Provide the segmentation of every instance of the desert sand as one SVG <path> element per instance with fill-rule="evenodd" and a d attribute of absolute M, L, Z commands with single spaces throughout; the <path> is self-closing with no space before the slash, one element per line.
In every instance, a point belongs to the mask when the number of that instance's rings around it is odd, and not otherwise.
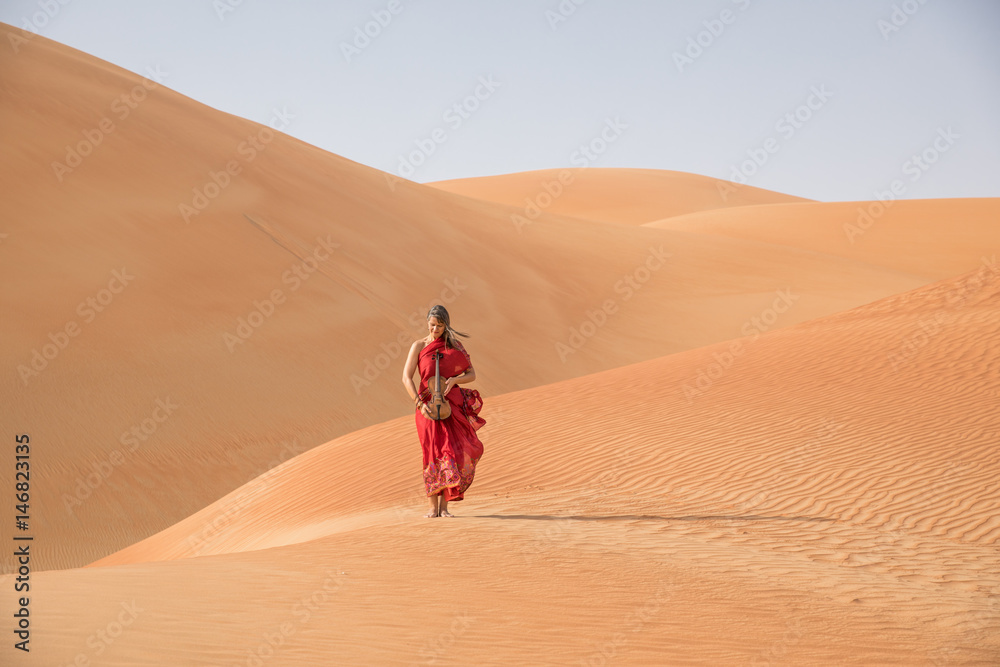
<path fill-rule="evenodd" d="M 435 188 L 476 199 L 502 204 L 520 209 L 520 215 L 529 219 L 544 212 L 581 219 L 636 225 L 650 223 L 665 218 L 741 206 L 803 202 L 807 199 L 687 173 L 662 170 L 636 169 L 613 169 L 588 167 L 542 170 L 488 177 L 477 177 L 429 183 Z"/>
<path fill-rule="evenodd" d="M 420 185 L 353 162 L 261 125 L 212 109 L 150 80 L 36 35 L 0 53 L 0 119 L 5 129 L 0 175 L 5 211 L 0 232 L 5 374 L 0 386 L 7 434 L 30 433 L 32 447 L 31 654 L 0 647 L 3 664 L 213 665 L 534 664 L 996 664 L 1000 659 L 1000 415 L 1000 199 L 904 200 L 879 210 L 873 202 L 819 202 L 680 172 L 623 169 L 549 170 Z M 426 519 L 412 403 L 398 381 L 409 343 L 426 334 L 424 316 L 432 303 L 445 303 L 472 356 L 483 405 L 485 457 L 455 519 Z M 15 559 L 6 547 L 2 555 L 3 618 L 12 618 Z M 0 493 L 13 497 L 13 475 L 2 475 Z M 9 516 L 0 536 L 10 546 L 14 530 Z M 0 24 L 1 40 L 26 33 Z M 548 191 L 548 206 L 526 207 Z"/>

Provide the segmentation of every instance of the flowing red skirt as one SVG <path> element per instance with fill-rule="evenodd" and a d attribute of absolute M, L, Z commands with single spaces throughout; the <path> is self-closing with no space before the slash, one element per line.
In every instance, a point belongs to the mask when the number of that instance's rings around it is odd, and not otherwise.
<path fill-rule="evenodd" d="M 475 432 L 487 422 L 479 416 L 483 401 L 477 390 L 456 386 L 444 397 L 451 403 L 452 415 L 445 420 L 430 420 L 415 408 L 415 420 L 423 456 L 423 477 L 427 495 L 431 496 L 440 492 L 447 501 L 460 501 L 473 481 L 476 466 L 483 452 L 483 445 Z M 421 379 L 419 387 L 422 402 L 430 397 L 429 383 L 434 383 L 435 369 L 434 352 L 441 351 L 444 355 L 440 362 L 441 380 L 463 373 L 471 364 L 471 360 L 464 348 L 446 349 L 443 340 L 439 338 L 423 348 L 418 358 L 418 368 Z"/>

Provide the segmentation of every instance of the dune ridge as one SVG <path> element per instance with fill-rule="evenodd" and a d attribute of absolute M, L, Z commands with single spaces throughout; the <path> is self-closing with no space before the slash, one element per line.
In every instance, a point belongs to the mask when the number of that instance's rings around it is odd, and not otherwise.
<path fill-rule="evenodd" d="M 502 175 L 456 179 L 426 183 L 430 187 L 471 198 L 512 207 L 512 218 L 520 218 L 524 225 L 545 212 L 581 220 L 601 221 L 627 225 L 649 224 L 661 219 L 707 211 L 723 211 L 729 208 L 754 205 L 811 202 L 804 198 L 690 173 L 663 170 L 588 167 L 538 170 Z"/>
<path fill-rule="evenodd" d="M 969 260 L 986 251 L 995 252 L 1000 245 L 1000 198 L 966 198 L 961 199 L 911 200 L 860 202 L 803 203 L 753 206 L 741 209 L 739 218 L 725 215 L 725 211 L 705 211 L 649 222 L 645 226 L 702 233 L 790 246 L 805 250 L 838 256 L 937 280 L 960 274 L 970 268 Z"/>

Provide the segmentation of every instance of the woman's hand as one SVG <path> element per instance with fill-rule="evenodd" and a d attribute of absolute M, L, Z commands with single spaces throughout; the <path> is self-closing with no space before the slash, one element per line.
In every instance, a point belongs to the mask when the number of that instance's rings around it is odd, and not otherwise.
<path fill-rule="evenodd" d="M 443 393 L 446 394 L 453 388 L 460 384 L 459 380 L 464 378 L 468 376 L 468 372 L 463 372 L 463 373 L 453 377 L 447 379 L 445 386 L 447 389 L 443 388 Z"/>

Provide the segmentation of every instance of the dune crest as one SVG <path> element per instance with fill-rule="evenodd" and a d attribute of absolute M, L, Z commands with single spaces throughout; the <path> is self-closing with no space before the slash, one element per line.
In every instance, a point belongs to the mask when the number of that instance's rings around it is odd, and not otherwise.
<path fill-rule="evenodd" d="M 665 218 L 698 212 L 753 205 L 791 203 L 812 201 L 803 198 L 689 173 L 664 170 L 587 167 L 539 170 L 492 176 L 448 180 L 426 183 L 431 187 L 472 198 L 508 206 L 514 209 L 511 215 L 531 219 L 544 212 L 578 219 L 600 221 L 629 225 L 639 225 Z"/>
<path fill-rule="evenodd" d="M 1000 227 L 995 223 L 1000 216 L 1000 198 L 953 199 L 858 202 L 810 203 L 751 206 L 739 211 L 739 216 L 728 215 L 726 211 L 706 211 L 645 223 L 649 227 L 701 233 L 781 245 L 862 262 L 934 280 L 941 280 L 967 271 L 983 253 L 990 254 L 1000 250 Z"/>

